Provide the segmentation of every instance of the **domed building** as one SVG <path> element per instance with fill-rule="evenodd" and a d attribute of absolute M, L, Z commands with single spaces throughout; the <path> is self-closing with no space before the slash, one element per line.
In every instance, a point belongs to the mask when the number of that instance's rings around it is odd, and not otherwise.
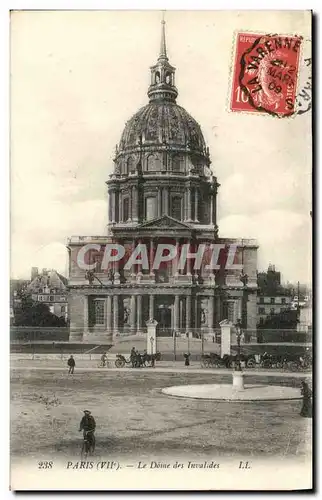
<path fill-rule="evenodd" d="M 186 110 L 177 104 L 178 91 L 175 80 L 175 69 L 169 62 L 166 46 L 165 25 L 162 21 L 160 54 L 155 65 L 151 67 L 151 80 L 147 94 L 150 101 L 132 116 L 126 124 L 115 152 L 113 173 L 108 178 L 108 220 L 107 237 L 71 237 L 68 243 L 70 257 L 69 302 L 71 339 L 112 341 L 115 336 L 145 333 L 147 321 L 156 320 L 158 335 L 172 336 L 173 332 L 199 337 L 203 333 L 212 333 L 224 318 L 234 322 L 241 317 L 244 327 L 256 329 L 256 267 L 257 245 L 255 241 L 219 238 L 217 222 L 217 192 L 219 184 L 211 168 L 210 155 L 199 124 Z M 123 258 L 103 266 L 106 245 L 117 244 L 125 249 Z M 154 262 L 160 244 L 171 245 L 176 250 L 174 257 L 155 267 Z M 191 255 L 179 266 L 182 250 L 195 255 L 202 246 L 206 248 L 199 267 L 195 265 L 196 257 Z M 90 270 L 79 269 L 78 256 L 85 244 Z M 145 247 L 147 266 L 140 253 L 136 262 L 128 263 L 138 245 Z M 210 266 L 206 256 L 212 248 L 218 249 L 218 265 Z M 235 250 L 229 270 L 225 264 L 232 246 Z M 240 274 L 247 275 L 247 283 L 241 281 Z"/>

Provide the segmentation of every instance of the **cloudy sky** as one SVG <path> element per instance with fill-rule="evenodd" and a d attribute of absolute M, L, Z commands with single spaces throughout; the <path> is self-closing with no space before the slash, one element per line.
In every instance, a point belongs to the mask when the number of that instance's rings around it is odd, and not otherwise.
<path fill-rule="evenodd" d="M 29 277 L 31 266 L 55 268 L 66 274 L 67 265 L 66 240 L 69 235 L 97 235 L 106 233 L 107 213 L 107 195 L 105 182 L 113 167 L 112 157 L 126 121 L 142 106 L 148 102 L 147 91 L 150 76 L 149 67 L 156 62 L 160 39 L 160 11 L 119 12 L 115 11 L 56 11 L 50 12 L 14 12 L 11 24 L 11 277 Z M 220 237 L 256 237 L 259 243 L 258 268 L 263 271 L 271 261 L 282 272 L 283 280 L 310 282 L 311 225 L 311 147 L 310 112 L 292 119 L 280 119 L 262 115 L 228 112 L 229 91 L 234 33 L 240 31 L 301 34 L 310 38 L 310 20 L 308 12 L 229 12 L 167 11 L 166 16 L 167 43 L 170 62 L 177 68 L 176 81 L 179 92 L 178 102 L 200 123 L 211 153 L 212 167 L 220 183 L 218 206 Z"/>

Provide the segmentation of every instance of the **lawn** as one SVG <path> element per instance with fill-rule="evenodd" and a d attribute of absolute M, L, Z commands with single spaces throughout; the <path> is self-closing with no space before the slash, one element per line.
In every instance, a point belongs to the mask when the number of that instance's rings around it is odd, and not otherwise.
<path fill-rule="evenodd" d="M 148 370 L 140 372 L 136 371 L 77 372 L 72 376 L 67 376 L 66 371 L 42 370 L 20 370 L 12 368 L 11 373 L 11 459 L 65 459 L 69 457 L 77 459 L 80 453 L 81 437 L 78 428 L 83 409 L 91 409 L 97 423 L 96 440 L 96 457 L 108 455 L 114 459 L 138 456 L 142 458 L 182 457 L 193 454 L 195 459 L 208 459 L 214 457 L 269 457 L 289 458 L 297 456 L 302 459 L 310 451 L 312 420 L 299 417 L 301 401 L 239 403 L 217 402 L 170 398 L 160 393 L 160 389 L 172 385 L 206 383 L 231 383 L 231 374 L 216 375 L 191 373 L 161 373 Z M 300 380 L 259 376 L 246 376 L 246 383 L 299 386 Z"/>

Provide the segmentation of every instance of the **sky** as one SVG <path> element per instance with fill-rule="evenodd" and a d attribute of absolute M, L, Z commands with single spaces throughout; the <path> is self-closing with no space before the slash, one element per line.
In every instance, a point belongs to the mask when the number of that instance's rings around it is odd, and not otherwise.
<path fill-rule="evenodd" d="M 107 191 L 105 182 L 112 171 L 115 146 L 119 141 L 126 121 L 142 106 L 148 102 L 147 91 L 150 79 L 149 67 L 156 62 L 159 50 L 161 13 L 157 11 L 19 11 L 11 15 L 11 277 L 28 278 L 32 266 L 54 268 L 67 275 L 67 238 L 72 235 L 106 235 L 107 213 Z M 176 83 L 179 93 L 177 103 L 185 108 L 200 124 L 211 155 L 213 170 L 220 184 L 218 199 L 219 237 L 254 238 L 258 239 L 258 270 L 265 270 L 270 262 L 281 272 L 283 281 L 311 283 L 311 113 L 292 118 L 280 119 L 261 114 L 229 112 L 230 86 L 235 32 L 302 34 L 305 39 L 310 38 L 310 18 L 308 12 L 298 11 L 207 11 L 167 11 L 165 16 L 168 54 L 171 64 L 176 67 Z"/>

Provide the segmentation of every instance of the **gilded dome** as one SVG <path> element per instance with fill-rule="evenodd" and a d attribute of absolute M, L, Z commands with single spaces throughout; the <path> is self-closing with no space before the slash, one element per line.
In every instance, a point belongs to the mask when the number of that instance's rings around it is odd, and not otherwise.
<path fill-rule="evenodd" d="M 183 108 L 171 100 L 155 99 L 143 107 L 128 121 L 122 134 L 119 146 L 119 153 L 137 147 L 141 140 L 143 145 L 152 145 L 154 146 L 166 144 L 170 146 L 187 149 L 206 155 L 206 146 L 200 126 L 192 116 Z"/>

